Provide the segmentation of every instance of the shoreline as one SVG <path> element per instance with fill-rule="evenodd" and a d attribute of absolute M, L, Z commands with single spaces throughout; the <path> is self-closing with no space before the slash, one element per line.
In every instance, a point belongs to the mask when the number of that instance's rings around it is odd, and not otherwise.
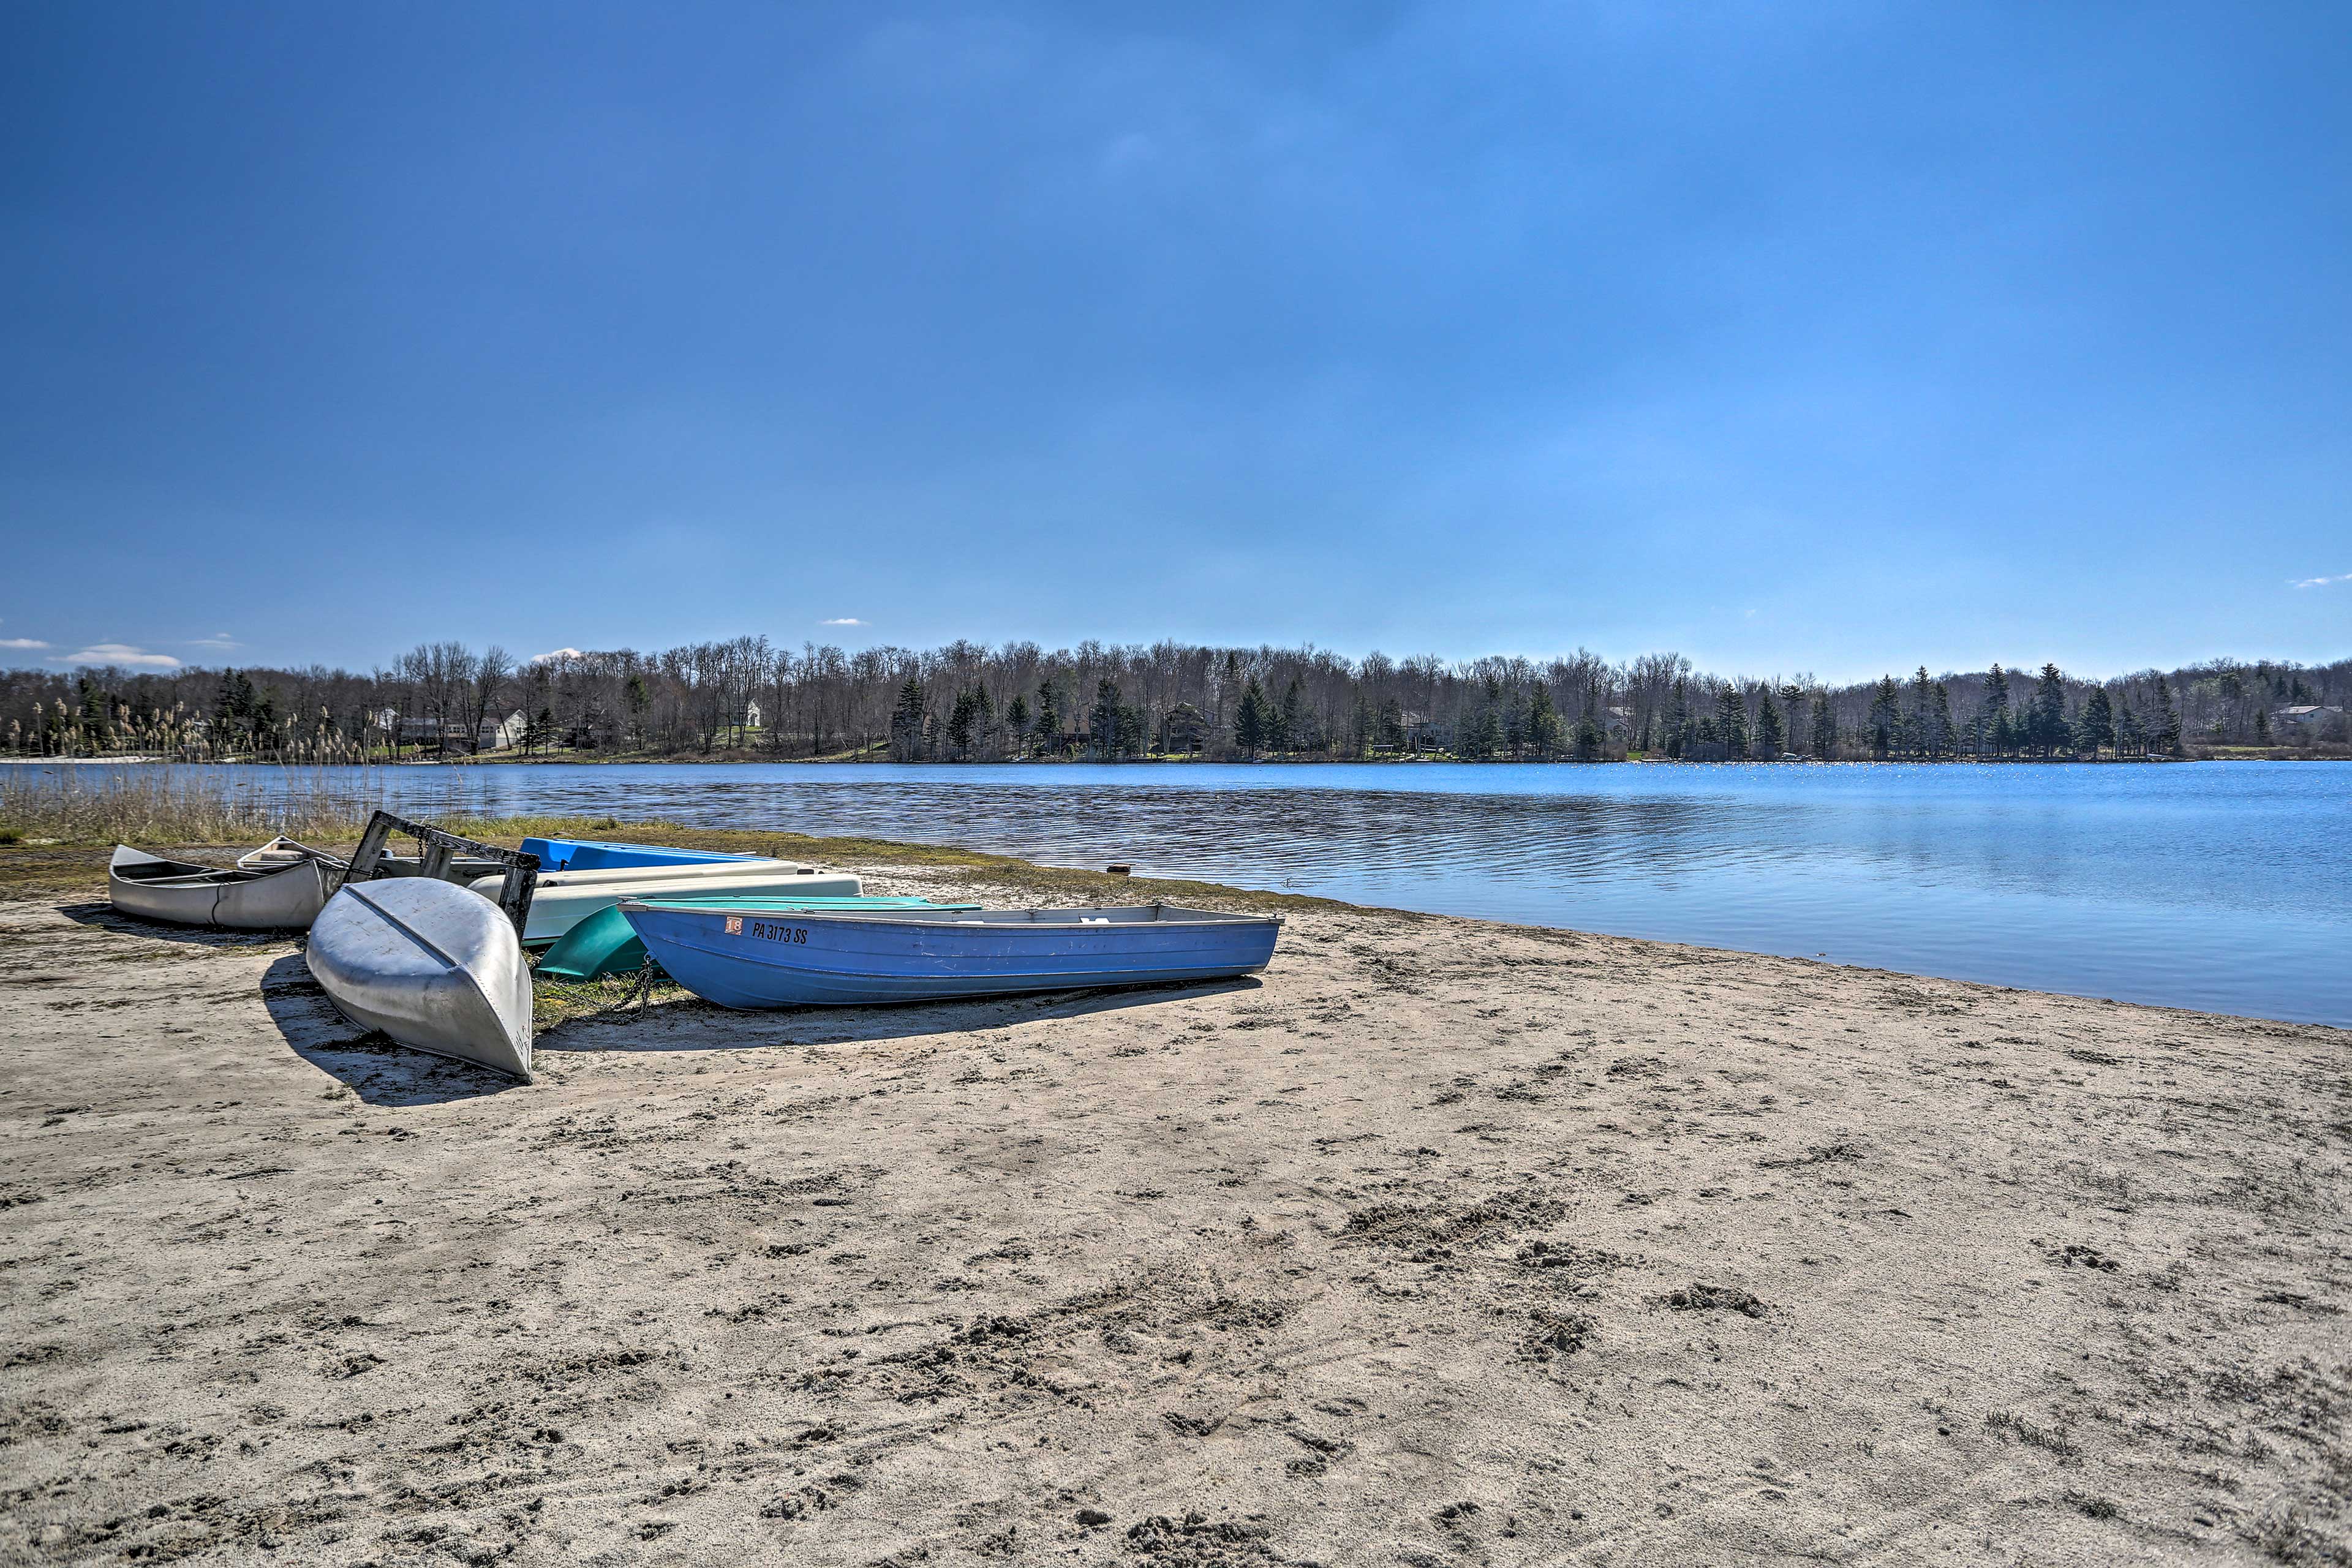
<path fill-rule="evenodd" d="M 1665 944 L 1143 880 L 869 840 L 847 858 L 875 889 L 1076 903 L 1107 890 L 1283 910 L 1282 947 L 1260 983 L 889 1008 L 732 1015 L 667 991 L 624 1013 L 621 984 L 541 990 L 541 1082 L 527 1088 L 360 1037 L 324 1004 L 290 941 L 142 926 L 112 917 L 69 851 L 47 851 L 49 881 L 0 871 L 0 1253 L 9 1263 L 0 1392 L 14 1522 L 39 1562 L 93 1563 L 134 1554 L 631 1563 L 787 1555 L 807 1563 L 1430 1561 L 1742 1559 L 2321 1561 L 2352 1542 L 2344 1505 L 2352 1034 Z"/>
<path fill-rule="evenodd" d="M 2352 751 L 2327 752 L 2280 746 L 2260 755 L 2244 754 L 2257 748 L 2230 748 L 2227 754 L 2129 757 L 1792 758 L 1693 761 L 1649 755 L 1588 760 L 1566 758 L 1461 758 L 1430 755 L 1375 757 L 1266 757 L 1146 756 L 1117 758 L 1017 756 L 989 759 L 933 759 L 902 763 L 890 758 L 839 756 L 782 758 L 748 752 L 555 756 L 466 755 L 429 758 L 264 761 L 252 758 L 186 759 L 149 754 L 65 757 L 0 755 L 0 763 L 26 766 L 124 765 L 210 767 L 345 768 L 751 765 L 786 767 L 1159 767 L 1229 766 L 1312 767 L 1343 766 L 1748 767 L 1901 766 L 1906 767 L 2022 767 L 2177 765 L 2200 763 L 2352 762 Z"/>

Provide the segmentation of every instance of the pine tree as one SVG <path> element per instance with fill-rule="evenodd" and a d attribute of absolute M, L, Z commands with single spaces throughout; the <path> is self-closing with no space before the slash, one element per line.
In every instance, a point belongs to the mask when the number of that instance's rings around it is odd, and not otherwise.
<path fill-rule="evenodd" d="M 1121 755 L 1121 694 L 1116 680 L 1105 677 L 1098 683 L 1096 703 L 1089 716 L 1090 742 L 1097 757 L 1112 761 Z"/>
<path fill-rule="evenodd" d="M 2008 676 L 1997 661 L 1991 665 L 1984 682 L 1982 707 L 1988 731 L 1994 738 L 1995 756 L 2004 755 L 2011 741 L 2010 723 L 2011 697 Z"/>
<path fill-rule="evenodd" d="M 1784 740 L 1781 713 L 1774 702 L 1772 689 L 1768 687 L 1762 690 L 1757 721 L 1756 739 L 1756 752 L 1761 760 L 1778 761 L 1784 750 Z"/>
<path fill-rule="evenodd" d="M 1690 720 L 1685 679 L 1677 679 L 1675 683 L 1666 728 L 1666 750 L 1671 758 L 1679 759 L 1683 754 Z"/>
<path fill-rule="evenodd" d="M 1748 753 L 1745 701 L 1736 684 L 1727 683 L 1718 691 L 1716 719 L 1718 735 L 1726 748 L 1727 761 L 1744 761 Z"/>
<path fill-rule="evenodd" d="M 1826 690 L 1819 690 L 1813 696 L 1811 713 L 1811 737 L 1813 755 L 1823 762 L 1833 760 L 1837 733 L 1834 712 Z"/>
<path fill-rule="evenodd" d="M 923 691 L 919 680 L 910 673 L 902 685 L 890 719 L 891 745 L 899 761 L 909 761 L 919 755 L 925 748 L 925 721 L 927 716 Z"/>
<path fill-rule="evenodd" d="M 1025 698 L 1016 691 L 1005 708 L 1004 716 L 1008 731 L 1014 740 L 1016 747 L 1024 740 L 1027 734 L 1030 712 Z"/>
<path fill-rule="evenodd" d="M 956 748 L 961 760 L 969 761 L 977 715 L 975 700 L 970 689 L 961 689 L 956 695 L 946 728 L 946 735 L 950 744 Z"/>
<path fill-rule="evenodd" d="M 2045 663 L 2037 681 L 2030 720 L 2032 743 L 2039 747 L 2045 760 L 2069 742 L 2070 731 L 2065 715 L 2065 693 L 2063 679 L 2055 663 Z"/>
<path fill-rule="evenodd" d="M 1265 744 L 1267 736 L 1267 707 L 1257 677 L 1250 676 L 1244 689 L 1236 709 L 1234 725 L 1234 741 L 1253 762 L 1256 759 L 1260 748 Z"/>
<path fill-rule="evenodd" d="M 2095 688 L 2085 700 L 2074 733 L 2075 743 L 2082 749 L 2089 751 L 2092 761 L 2097 761 L 2100 747 L 2116 743 L 2116 732 L 2111 700 L 2104 688 Z"/>
<path fill-rule="evenodd" d="M 1031 731 L 1033 749 L 1038 755 L 1059 754 L 1062 748 L 1060 718 L 1055 709 L 1053 686 L 1049 683 L 1041 683 L 1034 724 Z"/>
<path fill-rule="evenodd" d="M 1895 746 L 1899 721 L 1899 690 L 1890 675 L 1884 675 L 1874 690 L 1868 720 L 1873 752 L 1881 760 L 1885 760 Z"/>
<path fill-rule="evenodd" d="M 1934 685 L 1929 744 L 1930 755 L 1958 756 L 1958 731 L 1951 710 L 1949 691 L 1944 683 L 1938 682 Z"/>
<path fill-rule="evenodd" d="M 2168 684 L 2162 677 L 2158 677 L 2156 684 L 2157 710 L 2152 729 L 2152 736 L 2161 755 L 2177 758 L 2182 754 L 2182 722 Z"/>
<path fill-rule="evenodd" d="M 1908 700 L 1903 716 L 1903 739 L 1905 751 L 1915 758 L 1924 753 L 1932 755 L 1933 742 L 1932 733 L 1933 684 L 1925 665 L 1918 667 L 1909 686 Z"/>
<path fill-rule="evenodd" d="M 1592 709 L 1589 704 L 1580 712 L 1575 730 L 1575 749 L 1578 761 L 1592 762 L 1601 760 L 1604 741 L 1603 734 L 1596 721 Z"/>
<path fill-rule="evenodd" d="M 1559 742 L 1561 726 L 1548 684 L 1538 682 L 1529 700 L 1526 722 L 1527 741 L 1538 759 L 1548 760 Z"/>

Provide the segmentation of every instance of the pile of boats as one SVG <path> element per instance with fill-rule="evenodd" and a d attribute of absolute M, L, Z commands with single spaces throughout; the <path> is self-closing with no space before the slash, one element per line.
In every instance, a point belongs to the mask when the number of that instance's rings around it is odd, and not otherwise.
<path fill-rule="evenodd" d="M 999 910 L 921 899 L 865 896 L 860 878 L 778 858 L 633 844 L 532 837 L 509 851 L 378 811 L 349 859 L 279 837 L 223 868 L 174 861 L 119 845 L 109 871 L 115 909 L 143 919 L 238 930 L 309 929 L 306 957 L 312 974 L 345 1017 L 407 1046 L 532 1078 L 532 978 L 573 981 L 639 971 L 651 963 L 695 994 L 731 1009 L 867 1005 L 1228 978 L 1262 971 L 1272 957 L 1280 921 L 1165 905 Z M 392 853 L 394 834 L 416 839 L 417 854 Z"/>

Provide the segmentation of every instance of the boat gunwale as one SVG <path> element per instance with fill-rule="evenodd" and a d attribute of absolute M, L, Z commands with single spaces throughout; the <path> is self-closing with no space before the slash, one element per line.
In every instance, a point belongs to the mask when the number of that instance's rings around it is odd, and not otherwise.
<path fill-rule="evenodd" d="M 908 910 L 864 912 L 842 910 L 811 910 L 809 918 L 873 926 L 890 925 L 922 931 L 982 929 L 985 930 L 1095 931 L 1105 928 L 1139 927 L 1161 930 L 1262 924 L 1282 927 L 1285 919 L 1278 915 L 1240 914 L 1162 904 L 1159 905 L 1084 906 L 1078 908 L 1179 910 L 1193 919 L 1114 921 L 1076 920 L 983 921 L 904 918 Z M 731 912 L 724 907 L 704 906 L 672 910 L 663 900 L 622 899 L 615 905 L 626 915 L 631 910 L 720 916 Z M 1074 912 L 1077 910 L 1029 910 L 1033 914 Z M 741 913 L 770 913 L 751 909 L 746 899 Z M 946 908 L 941 914 L 960 913 Z"/>

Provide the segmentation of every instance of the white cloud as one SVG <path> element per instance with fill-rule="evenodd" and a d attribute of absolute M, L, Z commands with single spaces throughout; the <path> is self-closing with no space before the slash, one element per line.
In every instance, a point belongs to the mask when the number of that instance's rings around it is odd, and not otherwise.
<path fill-rule="evenodd" d="M 76 666 L 110 666 L 150 668 L 177 668 L 182 661 L 171 656 L 149 652 L 137 647 L 117 643 L 100 643 L 67 656 L 52 656 L 49 662 Z"/>
<path fill-rule="evenodd" d="M 2352 582 L 2352 573 L 2329 576 L 2326 575 L 2299 580 L 2293 580 L 2290 585 L 2296 588 L 2309 588 Z"/>
<path fill-rule="evenodd" d="M 584 657 L 583 650 L 567 647 L 533 656 L 528 662 L 533 665 L 568 658 L 579 658 Z"/>
<path fill-rule="evenodd" d="M 47 648 L 51 645 L 41 639 L 20 637 L 0 639 L 0 647 L 22 649 Z"/>
<path fill-rule="evenodd" d="M 828 626 L 862 626 L 867 623 L 855 616 L 824 619 L 818 624 Z"/>
<path fill-rule="evenodd" d="M 223 650 L 237 648 L 243 645 L 233 638 L 228 632 L 216 632 L 210 637 L 192 640 L 187 646 Z"/>

